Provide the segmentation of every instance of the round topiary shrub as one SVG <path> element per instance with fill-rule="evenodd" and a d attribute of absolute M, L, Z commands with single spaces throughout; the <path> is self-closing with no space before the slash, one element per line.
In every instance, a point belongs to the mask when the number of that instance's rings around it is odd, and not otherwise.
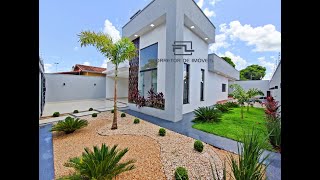
<path fill-rule="evenodd" d="M 165 136 L 166 132 L 167 131 L 163 128 L 160 128 L 159 131 L 159 135 L 161 136 Z"/>
<path fill-rule="evenodd" d="M 111 113 L 114 113 L 114 110 L 111 110 Z"/>
<path fill-rule="evenodd" d="M 79 111 L 78 110 L 74 110 L 73 113 L 79 113 Z"/>
<path fill-rule="evenodd" d="M 92 116 L 93 117 L 97 117 L 97 113 L 93 113 Z"/>
<path fill-rule="evenodd" d="M 93 111 L 93 108 L 89 108 L 89 111 Z"/>
<path fill-rule="evenodd" d="M 126 114 L 125 113 L 121 113 L 121 117 L 126 117 Z"/>
<path fill-rule="evenodd" d="M 134 118 L 134 124 L 136 124 L 140 123 L 140 121 L 137 117 L 135 120 Z"/>
<path fill-rule="evenodd" d="M 176 167 L 175 174 L 175 179 L 178 180 L 186 180 L 190 179 L 188 177 L 188 173 L 187 169 L 186 169 L 183 167 L 178 167 L 177 169 Z"/>
<path fill-rule="evenodd" d="M 54 112 L 53 115 L 53 117 L 59 117 L 60 115 L 60 113 L 58 112 Z"/>
<path fill-rule="evenodd" d="M 198 151 L 198 152 L 202 152 L 204 147 L 203 143 L 201 141 L 197 140 L 194 142 L 194 149 Z"/>

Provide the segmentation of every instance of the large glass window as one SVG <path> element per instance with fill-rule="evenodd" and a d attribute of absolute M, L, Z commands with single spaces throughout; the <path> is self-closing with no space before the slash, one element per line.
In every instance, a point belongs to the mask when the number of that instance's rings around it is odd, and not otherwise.
<path fill-rule="evenodd" d="M 204 69 L 201 69 L 201 75 L 200 90 L 200 101 L 204 101 Z"/>
<path fill-rule="evenodd" d="M 151 69 L 157 68 L 158 49 L 158 43 L 156 43 L 140 50 L 140 71 Z"/>
<path fill-rule="evenodd" d="M 140 50 L 140 71 L 139 88 L 140 92 L 144 97 L 148 97 L 148 92 L 152 87 L 156 93 L 157 91 L 157 68 L 158 48 L 158 43 L 156 43 Z"/>
<path fill-rule="evenodd" d="M 184 80 L 183 83 L 184 83 L 183 90 L 183 104 L 188 104 L 189 102 L 189 87 L 190 71 L 190 65 L 185 63 L 184 62 L 183 80 Z"/>

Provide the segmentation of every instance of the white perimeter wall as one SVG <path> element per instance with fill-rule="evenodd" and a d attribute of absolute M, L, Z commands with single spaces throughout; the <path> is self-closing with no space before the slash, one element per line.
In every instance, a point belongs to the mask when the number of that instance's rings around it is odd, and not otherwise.
<path fill-rule="evenodd" d="M 276 70 L 269 84 L 270 89 L 271 88 L 277 86 L 278 86 L 278 89 L 269 90 L 271 91 L 271 95 L 276 99 L 274 100 L 279 101 L 279 104 L 281 104 L 281 89 L 280 85 L 281 81 L 281 65 L 280 63 Z"/>
<path fill-rule="evenodd" d="M 158 59 L 165 59 L 166 57 L 166 27 L 164 23 L 156 28 L 140 37 L 140 50 L 144 48 L 153 44 L 158 43 Z M 157 71 L 157 92 L 161 92 L 165 95 L 165 62 L 158 62 Z M 139 75 L 140 77 L 140 73 L 139 71 Z M 140 87 L 139 83 L 138 87 Z M 140 83 L 140 79 L 139 82 Z"/>
<path fill-rule="evenodd" d="M 208 62 L 192 62 L 192 59 L 208 59 L 208 44 L 198 36 L 191 31 L 191 30 L 184 26 L 184 41 L 192 41 L 194 51 L 192 55 L 182 57 L 185 59 L 189 59 L 190 69 L 189 104 L 183 104 L 183 114 L 194 111 L 197 108 L 203 106 L 209 106 L 214 105 L 217 101 L 227 99 L 227 89 L 223 94 L 222 89 L 222 83 L 225 83 L 228 87 L 228 79 L 215 73 L 208 72 Z M 204 101 L 200 101 L 200 91 L 201 73 L 201 69 L 205 69 Z M 183 82 L 176 82 L 181 84 L 183 87 Z"/>
<path fill-rule="evenodd" d="M 46 82 L 46 102 L 67 101 L 73 100 L 96 99 L 104 98 L 106 93 L 106 77 L 90 76 L 75 75 L 61 74 L 45 74 Z M 65 86 L 62 84 L 65 83 Z M 93 85 L 96 84 L 96 86 Z"/>
<path fill-rule="evenodd" d="M 263 91 L 265 97 L 266 95 L 267 97 L 267 92 L 269 89 L 269 80 L 248 80 L 244 81 L 234 81 L 229 83 L 232 84 L 239 84 L 243 89 L 247 91 L 248 89 L 252 88 L 256 88 L 262 91 Z M 229 89 L 229 93 L 232 93 L 232 89 L 231 88 L 227 88 Z"/>
<path fill-rule="evenodd" d="M 117 85 L 117 97 L 120 98 L 127 98 L 128 96 L 128 78 L 118 78 Z M 106 77 L 106 97 L 107 99 L 112 98 L 114 98 L 114 79 L 110 77 Z"/>

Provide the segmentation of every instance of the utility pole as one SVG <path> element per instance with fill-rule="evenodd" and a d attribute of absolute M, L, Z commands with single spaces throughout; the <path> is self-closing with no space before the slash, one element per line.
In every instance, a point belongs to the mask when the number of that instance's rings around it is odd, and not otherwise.
<path fill-rule="evenodd" d="M 57 65 L 60 63 L 56 62 L 54 63 L 56 66 L 56 73 L 57 71 Z"/>

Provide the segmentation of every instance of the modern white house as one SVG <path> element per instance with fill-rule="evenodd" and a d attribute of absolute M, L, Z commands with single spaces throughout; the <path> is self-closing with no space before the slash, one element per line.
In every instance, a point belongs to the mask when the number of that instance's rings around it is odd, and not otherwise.
<path fill-rule="evenodd" d="M 271 92 L 271 96 L 274 97 L 275 100 L 279 102 L 280 105 L 281 103 L 281 61 L 280 61 L 270 81 L 269 85 L 269 89 Z"/>
<path fill-rule="evenodd" d="M 46 86 L 44 72 L 44 66 L 43 62 L 39 56 L 39 119 L 41 116 L 44 108 L 45 98 Z"/>
<path fill-rule="evenodd" d="M 215 27 L 193 0 L 153 0 L 144 8 L 133 15 L 130 19 L 128 23 L 123 26 L 122 31 L 122 36 L 130 38 L 138 49 L 137 57 L 120 65 L 119 72 L 118 97 L 128 97 L 128 105 L 130 109 L 136 111 L 167 120 L 175 122 L 182 120 L 183 114 L 189 113 L 202 106 L 210 106 L 216 104 L 217 101 L 228 99 L 228 91 L 229 81 L 239 80 L 239 72 L 221 58 L 215 54 L 208 54 L 208 48 L 210 44 L 215 42 Z M 161 94 L 157 100 L 164 103 L 164 108 L 158 108 L 145 106 L 139 107 L 137 101 L 141 102 L 139 97 L 148 98 L 148 90 L 153 89 L 156 93 Z M 106 88 L 113 88 L 114 69 L 109 62 L 106 72 Z M 113 97 L 113 91 L 107 91 L 106 98 Z"/>

